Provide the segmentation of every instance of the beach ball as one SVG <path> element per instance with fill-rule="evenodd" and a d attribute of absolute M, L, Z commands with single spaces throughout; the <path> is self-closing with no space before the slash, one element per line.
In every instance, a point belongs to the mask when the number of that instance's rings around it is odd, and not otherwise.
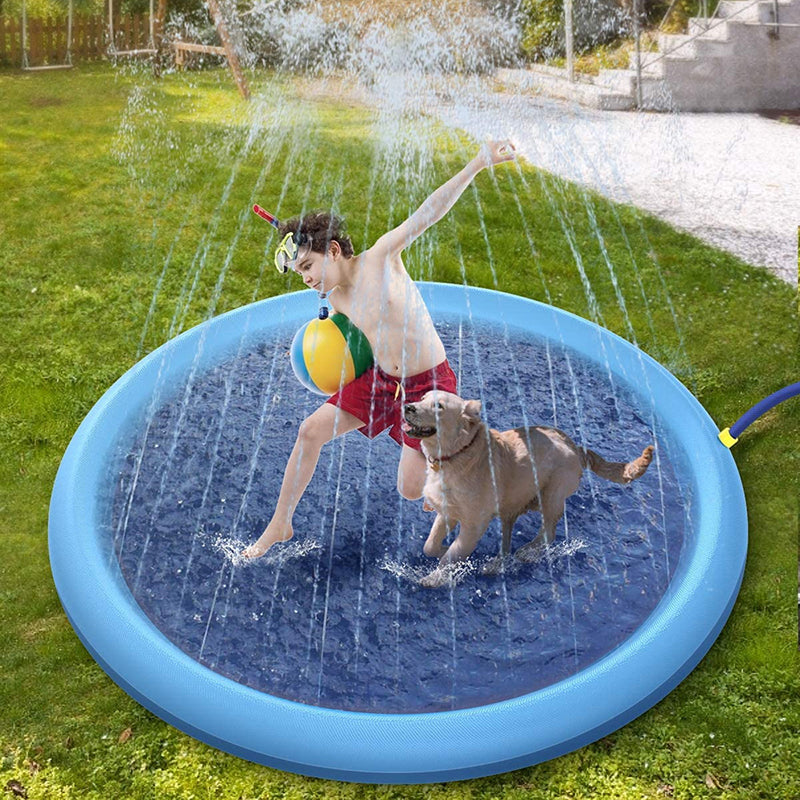
<path fill-rule="evenodd" d="M 290 352 L 292 366 L 298 380 L 310 391 L 323 395 L 331 395 L 366 371 L 373 362 L 372 350 L 366 337 L 344 314 L 335 313 L 326 319 L 313 319 L 301 327 L 294 336 Z"/>

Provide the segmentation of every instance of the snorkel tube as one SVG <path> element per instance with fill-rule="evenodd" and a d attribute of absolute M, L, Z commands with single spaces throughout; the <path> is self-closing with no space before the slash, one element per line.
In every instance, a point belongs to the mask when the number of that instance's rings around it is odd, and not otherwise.
<path fill-rule="evenodd" d="M 311 240 L 305 234 L 303 241 L 298 241 L 298 235 L 295 233 L 289 233 L 279 245 L 276 251 L 275 258 L 276 268 L 284 275 L 288 270 L 285 263 L 279 257 L 282 252 L 288 255 L 290 243 L 293 249 L 292 257 L 296 257 L 298 248 Z M 276 230 L 280 230 L 280 221 L 273 215 L 268 212 L 257 204 L 252 207 L 253 212 L 273 226 Z M 320 305 L 318 318 L 322 320 L 328 318 L 329 310 L 326 304 L 326 293 L 319 292 Z"/>
<path fill-rule="evenodd" d="M 280 226 L 280 221 L 274 216 L 270 214 L 264 209 L 255 203 L 252 210 L 259 216 L 270 224 L 278 230 Z"/>

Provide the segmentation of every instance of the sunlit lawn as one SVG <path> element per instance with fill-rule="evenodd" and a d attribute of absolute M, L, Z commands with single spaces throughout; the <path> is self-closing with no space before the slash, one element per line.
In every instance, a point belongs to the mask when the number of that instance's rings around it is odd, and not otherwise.
<path fill-rule="evenodd" d="M 259 78 L 269 101 L 245 108 L 222 72 L 154 80 L 97 67 L 52 74 L 0 73 L 0 291 L 3 315 L 0 342 L 0 583 L 2 647 L 0 654 L 0 785 L 15 781 L 33 798 L 272 797 L 699 797 L 771 798 L 800 796 L 800 718 L 796 603 L 799 401 L 782 405 L 758 422 L 734 449 L 748 501 L 751 545 L 742 592 L 726 629 L 699 668 L 658 706 L 605 740 L 552 762 L 494 778 L 427 787 L 359 787 L 294 776 L 244 762 L 200 744 L 150 715 L 113 684 L 88 656 L 66 621 L 50 577 L 46 544 L 48 499 L 60 457 L 82 418 L 109 385 L 141 356 L 188 326 L 255 299 L 298 288 L 271 268 L 268 229 L 248 211 L 254 199 L 284 215 L 333 203 L 347 218 L 357 248 L 400 221 L 428 192 L 461 166 L 474 144 L 442 132 L 432 166 L 416 184 L 397 165 L 377 158 L 375 115 L 354 103 L 304 99 L 288 85 L 278 88 Z M 407 262 L 416 277 L 491 287 L 543 300 L 604 324 L 663 362 L 691 389 L 721 427 L 730 423 L 759 399 L 797 378 L 797 326 L 794 290 L 772 277 L 630 208 L 618 207 L 527 168 L 505 167 L 476 179 L 480 208 L 469 190 L 447 219 L 410 252 Z M 587 210 L 595 214 L 619 284 L 615 287 Z M 566 236 L 578 250 L 591 294 L 581 278 Z M 254 108 L 260 108 L 261 125 L 251 139 Z M 495 262 L 490 266 L 481 221 Z"/>

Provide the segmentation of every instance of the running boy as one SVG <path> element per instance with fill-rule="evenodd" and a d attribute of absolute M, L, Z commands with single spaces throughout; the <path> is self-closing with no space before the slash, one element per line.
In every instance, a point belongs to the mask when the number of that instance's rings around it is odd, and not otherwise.
<path fill-rule="evenodd" d="M 402 446 L 397 476 L 397 491 L 408 500 L 420 499 L 425 481 L 426 460 L 420 449 L 420 440 L 406 436 L 401 427 L 403 404 L 418 400 L 428 391 L 435 388 L 456 393 L 456 378 L 446 359 L 445 350 L 418 289 L 407 272 L 401 258 L 402 251 L 450 210 L 477 173 L 486 167 L 515 159 L 515 147 L 508 141 L 486 143 L 472 161 L 436 191 L 403 224 L 383 235 L 366 251 L 356 256 L 349 238 L 342 233 L 342 220 L 321 212 L 290 220 L 281 226 L 281 235 L 295 234 L 282 263 L 299 274 L 307 286 L 327 295 L 333 309 L 346 315 L 365 335 L 373 349 L 374 365 L 353 382 L 345 386 L 302 422 L 286 467 L 276 508 L 261 538 L 242 552 L 247 559 L 260 557 L 274 544 L 293 537 L 292 520 L 294 511 L 314 473 L 323 444 L 356 428 L 371 438 L 390 427 L 390 436 Z"/>

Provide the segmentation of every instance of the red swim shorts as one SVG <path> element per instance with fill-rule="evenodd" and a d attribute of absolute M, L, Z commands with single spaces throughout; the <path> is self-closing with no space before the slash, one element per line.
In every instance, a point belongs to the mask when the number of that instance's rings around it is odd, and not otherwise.
<path fill-rule="evenodd" d="M 434 368 L 401 380 L 385 373 L 380 367 L 374 365 L 331 397 L 327 401 L 365 422 L 358 430 L 369 438 L 373 438 L 389 427 L 389 436 L 401 445 L 405 444 L 416 450 L 421 450 L 421 441 L 406 435 L 401 429 L 403 404 L 419 401 L 426 392 L 435 389 L 457 393 L 457 378 L 446 359 Z"/>

